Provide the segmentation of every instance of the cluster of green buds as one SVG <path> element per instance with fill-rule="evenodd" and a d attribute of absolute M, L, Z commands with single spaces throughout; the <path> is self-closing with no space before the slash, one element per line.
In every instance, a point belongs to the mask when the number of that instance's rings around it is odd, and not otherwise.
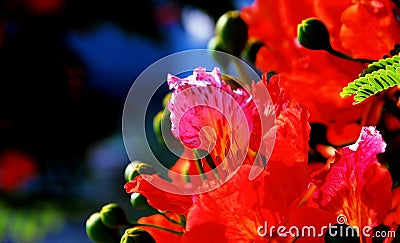
<path fill-rule="evenodd" d="M 122 207 L 115 203 L 111 203 L 106 205 L 101 208 L 100 212 L 95 212 L 87 219 L 86 224 L 86 232 L 88 236 L 93 242 L 100 243 L 112 243 L 116 242 L 125 243 L 155 243 L 155 241 L 151 235 L 146 231 L 141 229 L 134 226 L 140 226 L 138 223 L 137 225 L 129 223 L 126 213 Z M 124 228 L 125 230 L 124 234 L 121 237 L 121 232 Z"/>
<path fill-rule="evenodd" d="M 125 169 L 125 174 L 124 172 L 126 182 L 131 181 L 141 174 L 145 174 L 150 175 L 157 174 L 156 170 L 150 165 L 146 163 L 136 160 L 137 161 L 133 161 L 127 165 Z M 138 193 L 133 193 L 132 192 L 130 201 L 132 206 L 135 208 L 139 210 L 147 210 L 154 211 L 155 209 L 148 204 L 147 200 L 142 194 Z"/>
<path fill-rule="evenodd" d="M 143 229 L 137 228 L 140 224 L 130 222 L 124 209 L 116 203 L 109 203 L 101 208 L 99 212 L 94 213 L 86 220 L 86 231 L 87 235 L 92 241 L 98 243 L 103 242 L 138 243 L 150 243 L 155 242 L 151 235 Z M 124 175 L 126 181 L 130 181 L 140 174 L 156 174 L 155 169 L 146 163 L 139 161 L 133 161 L 126 166 Z M 131 196 L 131 205 L 138 210 L 142 210 L 157 211 L 149 205 L 146 198 L 139 193 L 133 193 Z"/>
<path fill-rule="evenodd" d="M 244 58 L 251 63 L 255 63 L 257 53 L 263 45 L 261 41 L 254 39 L 249 38 L 248 31 L 248 27 L 246 23 L 242 18 L 239 10 L 229 10 L 219 18 L 216 23 L 214 33 L 216 34 L 208 41 L 208 49 L 227 53 L 239 58 L 243 57 Z M 216 54 L 215 53 L 214 58 L 223 66 L 227 66 L 230 60 Z"/>
<path fill-rule="evenodd" d="M 248 36 L 248 27 L 240 15 L 240 11 L 235 10 L 231 10 L 222 15 L 217 21 L 215 27 L 215 36 L 209 41 L 208 48 L 213 50 L 222 51 L 238 57 L 241 53 L 245 46 L 247 42 Z"/>

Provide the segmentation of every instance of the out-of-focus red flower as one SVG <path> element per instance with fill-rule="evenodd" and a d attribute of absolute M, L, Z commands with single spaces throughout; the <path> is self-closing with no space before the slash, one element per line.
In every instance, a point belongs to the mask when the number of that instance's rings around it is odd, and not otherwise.
<path fill-rule="evenodd" d="M 336 156 L 335 161 L 330 166 L 316 173 L 313 177 L 317 189 L 315 195 L 315 200 L 322 209 L 346 216 L 349 225 L 361 228 L 365 226 L 376 226 L 382 223 L 391 206 L 392 196 L 391 188 L 392 186 L 392 180 L 388 170 L 378 162 L 376 155 L 383 152 L 386 145 L 378 131 L 371 127 L 364 127 L 358 141 L 353 145 L 343 148 L 342 152 Z"/>
<path fill-rule="evenodd" d="M 164 216 L 160 214 L 155 214 L 150 216 L 145 217 L 141 217 L 138 221 L 139 224 L 147 224 L 159 226 L 168 229 L 178 232 L 183 232 L 184 228 L 181 225 L 173 223 Z M 151 227 L 143 226 L 137 228 L 142 228 L 151 234 L 157 243 L 171 243 L 169 242 L 180 243 L 181 241 L 182 237 L 176 234 L 171 233 L 164 230 Z M 176 215 L 172 214 L 167 216 L 175 221 L 179 221 L 179 217 Z"/>
<path fill-rule="evenodd" d="M 378 59 L 388 54 L 395 44 L 400 42 L 400 25 L 393 13 L 394 3 L 386 0 L 378 1 L 324 1 L 320 0 L 316 1 L 305 0 L 293 1 L 256 0 L 253 4 L 242 9 L 241 15 L 249 27 L 249 37 L 262 41 L 266 45 L 257 53 L 256 66 L 263 71 L 274 71 L 281 74 L 281 84 L 290 96 L 304 104 L 310 112 L 310 122 L 319 122 L 328 126 L 328 132 L 334 145 L 348 144 L 356 140 L 361 129 L 360 122 L 368 106 L 368 101 L 353 107 L 351 97 L 343 99 L 339 95 L 343 87 L 355 79 L 365 66 L 361 64 L 336 57 L 324 51 L 309 50 L 299 45 L 297 38 L 297 26 L 302 20 L 312 17 L 318 18 L 326 24 L 331 36 L 331 41 L 333 48 L 355 57 Z"/>
<path fill-rule="evenodd" d="M 26 0 L 26 4 L 28 8 L 33 14 L 40 15 L 53 15 L 59 13 L 59 12 L 62 8 L 64 4 L 64 0 Z"/>
<path fill-rule="evenodd" d="M 162 211 L 166 211 L 176 213 L 181 215 L 185 215 L 193 204 L 192 197 L 187 195 L 181 195 L 169 193 L 179 191 L 173 184 L 161 178 L 157 175 L 138 175 L 135 179 L 131 181 L 126 183 L 124 187 L 127 193 L 140 193 L 147 198 L 149 204 L 153 207 Z M 163 190 L 159 189 L 156 185 L 162 185 Z M 167 190 L 169 185 L 171 190 Z"/>
<path fill-rule="evenodd" d="M 0 155 L 0 189 L 7 191 L 13 191 L 18 189 L 25 185 L 30 179 L 37 175 L 37 168 L 35 163 L 33 159 L 28 155 L 16 150 L 4 150 Z"/>
<path fill-rule="evenodd" d="M 0 21 L 0 47 L 1 47 L 5 40 L 5 32 L 4 23 L 3 25 L 2 21 Z"/>

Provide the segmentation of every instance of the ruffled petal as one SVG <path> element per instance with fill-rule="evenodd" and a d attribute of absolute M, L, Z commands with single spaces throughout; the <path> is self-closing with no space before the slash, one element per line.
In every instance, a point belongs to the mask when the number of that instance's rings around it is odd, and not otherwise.
<path fill-rule="evenodd" d="M 378 162 L 376 154 L 384 152 L 386 146 L 379 132 L 373 127 L 364 127 L 361 135 L 358 141 L 353 145 L 344 148 L 340 155 L 337 155 L 334 163 L 330 165 L 330 168 L 323 170 L 316 174 L 313 179 L 318 188 L 315 195 L 315 200 L 322 209 L 345 215 L 349 224 L 360 227 L 367 226 L 375 226 L 381 223 L 391 206 L 392 192 L 391 193 L 392 180 L 388 170 Z"/>

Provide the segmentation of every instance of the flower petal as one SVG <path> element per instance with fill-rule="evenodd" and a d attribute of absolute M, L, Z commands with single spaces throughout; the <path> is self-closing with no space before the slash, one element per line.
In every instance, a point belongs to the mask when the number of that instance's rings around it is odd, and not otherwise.
<path fill-rule="evenodd" d="M 192 198 L 191 196 L 174 194 L 169 192 L 173 192 L 180 191 L 174 185 L 167 181 L 162 179 L 157 175 L 139 175 L 132 181 L 126 183 L 124 187 L 127 193 L 140 193 L 147 198 L 149 204 L 153 207 L 162 211 L 168 211 L 183 215 L 185 215 L 193 204 Z M 163 191 L 154 185 L 162 185 Z M 171 190 L 167 190 L 169 186 Z"/>
<path fill-rule="evenodd" d="M 321 208 L 330 211 L 345 215 L 350 225 L 361 227 L 368 225 L 375 226 L 381 223 L 390 208 L 392 193 L 391 194 L 392 180 L 388 170 L 378 162 L 376 155 L 383 152 L 386 146 L 379 132 L 373 127 L 364 127 L 361 135 L 358 141 L 353 145 L 344 148 L 341 154 L 336 156 L 336 160 L 330 167 L 315 174 L 313 179 L 318 188 L 315 199 Z"/>

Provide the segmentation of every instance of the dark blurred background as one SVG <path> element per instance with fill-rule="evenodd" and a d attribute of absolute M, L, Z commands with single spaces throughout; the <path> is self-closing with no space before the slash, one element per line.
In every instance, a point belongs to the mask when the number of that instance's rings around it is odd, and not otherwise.
<path fill-rule="evenodd" d="M 129 161 L 126 154 L 121 134 L 121 116 L 125 98 L 136 77 L 148 66 L 162 57 L 179 51 L 198 48 L 206 48 L 208 40 L 212 37 L 215 21 L 228 10 L 239 9 L 252 1 L 240 1 L 160 0 L 148 1 L 118 0 L 114 1 L 100 0 L 0 0 L 0 242 L 90 242 L 85 233 L 85 220 L 95 211 L 99 211 L 102 205 L 112 202 L 120 203 L 134 220 L 141 214 L 129 205 L 129 195 L 124 192 L 124 170 Z"/>

